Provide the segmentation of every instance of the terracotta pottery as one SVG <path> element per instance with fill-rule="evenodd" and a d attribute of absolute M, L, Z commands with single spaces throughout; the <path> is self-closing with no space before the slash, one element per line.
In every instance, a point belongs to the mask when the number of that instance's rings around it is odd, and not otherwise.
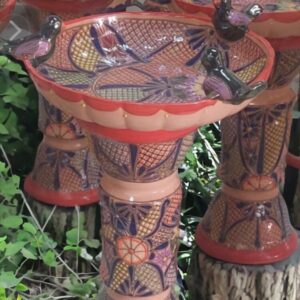
<path fill-rule="evenodd" d="M 25 189 L 28 194 L 38 201 L 50 204 L 62 206 L 88 205 L 99 201 L 99 197 L 98 188 L 101 172 L 99 164 L 95 161 L 92 151 L 90 151 L 85 135 L 75 119 L 47 103 L 47 101 L 40 95 L 40 124 L 39 128 L 44 135 L 44 139 L 37 152 L 36 159 L 33 171 L 27 178 L 25 182 Z M 92 0 L 79 1 L 62 0 L 53 2 L 48 0 L 24 0 L 24 2 L 37 9 L 38 13 L 38 18 L 32 23 L 36 29 L 39 28 L 49 14 L 54 13 L 58 15 L 63 19 L 71 19 L 102 11 L 115 10 L 124 10 L 127 4 L 125 0 L 108 0 L 104 1 Z M 58 164 L 49 161 L 49 156 L 56 157 L 62 161 Z M 68 163 L 64 162 L 68 159 Z"/>
<path fill-rule="evenodd" d="M 25 64 L 38 90 L 49 102 L 77 119 L 80 126 L 88 132 L 98 160 L 103 168 L 100 184 L 102 191 L 102 227 L 103 253 L 101 267 L 101 276 L 106 286 L 107 299 L 167 300 L 174 299 L 170 291 L 176 281 L 176 261 L 182 192 L 177 169 L 193 141 L 193 133 L 199 126 L 210 123 L 236 113 L 248 105 L 257 92 L 255 88 L 267 79 L 271 73 L 274 55 L 272 48 L 266 41 L 252 33 L 236 43 L 220 43 L 210 22 L 204 19 L 174 14 L 124 13 L 114 15 L 110 14 L 66 22 L 56 41 L 56 47 L 52 57 L 34 68 L 30 60 L 25 60 Z M 239 95 L 244 91 L 244 97 L 237 97 L 229 85 L 222 85 L 225 91 L 206 95 L 211 77 L 208 65 L 209 59 L 215 59 L 216 53 L 222 70 L 241 88 Z M 203 53 L 194 43 L 199 40 L 207 42 L 207 48 Z M 229 67 L 234 73 L 229 72 Z"/>
<path fill-rule="evenodd" d="M 292 80 L 299 70 L 300 62 L 300 7 L 297 1 L 267 1 L 255 1 L 265 8 L 264 13 L 251 24 L 251 28 L 269 39 L 276 52 L 276 61 L 274 70 L 269 83 L 269 89 L 251 105 L 237 115 L 226 119 L 222 123 L 223 146 L 222 162 L 219 173 L 224 183 L 221 190 L 205 215 L 203 223 L 198 228 L 196 236 L 197 243 L 201 249 L 211 256 L 231 263 L 250 264 L 267 264 L 283 260 L 291 256 L 297 248 L 297 235 L 290 223 L 285 202 L 279 190 L 280 184 L 284 182 L 284 171 L 291 124 L 291 113 L 296 94 L 289 86 Z M 188 11 L 193 12 L 201 11 L 211 16 L 215 10 L 210 1 L 176 0 L 177 4 Z M 232 1 L 233 9 L 240 10 L 252 1 L 237 1 Z"/>
<path fill-rule="evenodd" d="M 0 0 L 0 32 L 4 28 L 9 20 L 16 3 L 16 0 Z"/>

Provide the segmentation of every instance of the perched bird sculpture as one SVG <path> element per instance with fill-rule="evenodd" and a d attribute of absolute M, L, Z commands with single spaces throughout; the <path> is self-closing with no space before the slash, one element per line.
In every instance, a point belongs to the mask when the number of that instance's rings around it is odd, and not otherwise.
<path fill-rule="evenodd" d="M 213 22 L 217 32 L 218 32 L 219 36 L 229 41 L 236 41 L 244 37 L 248 29 L 249 24 L 263 12 L 263 8 L 258 4 L 253 4 L 249 5 L 242 11 L 238 11 L 234 9 L 231 4 L 231 0 L 223 0 L 218 4 L 215 3 L 216 11 L 213 17 Z"/>
<path fill-rule="evenodd" d="M 231 71 L 224 66 L 221 61 L 221 54 L 219 50 L 215 48 L 208 48 L 203 57 L 202 58 L 202 63 L 205 68 L 207 72 L 207 76 L 203 83 L 203 88 L 207 96 L 208 95 L 214 95 L 214 98 L 218 98 L 222 100 L 231 104 L 237 105 L 243 102 L 256 96 L 267 88 L 267 82 L 259 82 L 253 85 L 248 86 L 243 82 Z"/>
<path fill-rule="evenodd" d="M 40 32 L 33 34 L 21 39 L 11 42 L 5 41 L 0 44 L 0 54 L 13 56 L 14 58 L 22 60 L 26 59 L 31 60 L 34 67 L 36 67 L 51 56 L 55 48 L 55 44 L 56 38 L 60 32 L 61 28 L 62 22 L 60 18 L 52 15 L 48 17 L 46 22 L 41 28 Z"/>

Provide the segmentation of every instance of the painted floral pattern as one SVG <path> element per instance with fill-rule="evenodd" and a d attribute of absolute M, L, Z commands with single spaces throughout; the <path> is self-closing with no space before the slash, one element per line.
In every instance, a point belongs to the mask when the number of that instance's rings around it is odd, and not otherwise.
<path fill-rule="evenodd" d="M 173 20 L 141 19 L 104 20 L 65 31 L 58 37 L 54 54 L 48 61 L 39 66 L 39 71 L 43 76 L 68 88 L 113 101 L 129 101 L 139 103 L 186 103 L 202 101 L 206 96 L 201 84 L 207 73 L 201 62 L 202 56 L 209 47 L 216 47 L 220 50 L 225 65 L 229 66 L 246 82 L 253 80 L 264 66 L 266 58 L 261 48 L 256 46 L 252 40 L 246 38 L 244 42 L 235 45 L 226 43 L 218 38 L 212 26 L 206 25 L 196 26 Z M 247 49 L 247 58 L 237 59 L 238 54 Z"/>
<path fill-rule="evenodd" d="M 163 199 L 146 203 L 130 203 L 119 200 L 104 194 L 101 202 L 102 208 L 102 226 L 103 256 L 101 267 L 101 275 L 106 285 L 119 294 L 135 297 L 144 297 L 159 294 L 173 286 L 176 281 L 177 266 L 176 260 L 178 229 L 180 218 L 180 201 L 176 200 L 181 197 L 181 187 L 175 193 Z M 168 216 L 173 213 L 173 222 L 171 226 L 168 221 Z M 174 210 L 174 204 L 178 208 Z"/>

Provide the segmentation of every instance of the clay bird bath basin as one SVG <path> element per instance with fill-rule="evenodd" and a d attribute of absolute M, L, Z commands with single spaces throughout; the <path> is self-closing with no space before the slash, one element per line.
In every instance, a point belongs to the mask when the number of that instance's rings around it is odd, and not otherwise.
<path fill-rule="evenodd" d="M 211 93 L 212 97 L 207 97 L 202 86 L 207 74 L 201 60 L 207 49 L 214 47 L 218 49 L 221 63 L 233 72 L 245 84 L 254 85 L 267 80 L 272 68 L 273 52 L 267 42 L 252 33 L 236 43 L 227 43 L 218 38 L 211 23 L 204 19 L 173 14 L 129 13 L 111 15 L 103 15 L 66 22 L 56 41 L 56 46 L 51 58 L 34 68 L 29 60 L 25 60 L 26 66 L 39 91 L 47 100 L 78 119 L 83 127 L 95 132 L 121 140 L 135 139 L 163 140 L 167 134 L 171 138 L 190 132 L 199 126 L 219 120 L 244 108 L 252 99 L 240 102 L 218 101 L 218 91 Z"/>
<path fill-rule="evenodd" d="M 0 31 L 4 28 L 9 20 L 16 3 L 16 0 L 0 0 Z"/>

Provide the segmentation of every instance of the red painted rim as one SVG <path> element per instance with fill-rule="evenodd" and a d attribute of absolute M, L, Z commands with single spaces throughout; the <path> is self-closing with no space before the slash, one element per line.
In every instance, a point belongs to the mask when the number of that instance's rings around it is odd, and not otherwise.
<path fill-rule="evenodd" d="M 300 157 L 298 157 L 290 153 L 288 153 L 287 158 L 287 164 L 292 167 L 296 169 L 300 169 Z"/>
<path fill-rule="evenodd" d="M 33 80 L 39 89 L 47 91 L 52 90 L 59 96 L 65 100 L 71 102 L 78 102 L 82 101 L 97 110 L 104 111 L 114 111 L 120 108 L 124 109 L 126 112 L 140 116 L 147 115 L 152 115 L 160 110 L 179 115 L 194 112 L 208 105 L 214 104 L 217 100 L 205 99 L 196 102 L 181 104 L 177 103 L 171 104 L 144 104 L 134 103 L 127 101 L 112 101 L 102 98 L 78 92 L 66 87 L 64 87 L 44 77 L 31 65 L 30 61 L 25 60 L 25 65 Z M 64 23 L 62 31 L 79 25 L 87 21 L 93 21 L 99 18 L 111 17 L 113 15 L 118 15 L 124 17 L 133 17 L 137 16 L 154 17 L 166 17 L 182 19 L 186 20 L 191 19 L 197 20 L 208 23 L 208 18 L 194 17 L 186 14 L 166 13 L 139 13 L 133 13 L 126 13 L 106 14 L 95 16 L 91 16 L 73 20 Z M 267 59 L 264 70 L 256 77 L 253 83 L 260 81 L 266 81 L 269 77 L 272 71 L 275 56 L 274 51 L 270 44 L 264 39 L 251 31 L 248 35 L 248 37 L 255 41 L 265 51 Z"/>
<path fill-rule="evenodd" d="M 127 129 L 115 129 L 106 127 L 93 123 L 87 122 L 80 120 L 78 120 L 80 127 L 88 131 L 93 134 L 101 135 L 111 139 L 116 140 L 121 142 L 138 144 L 141 143 L 160 143 L 164 142 L 173 141 L 183 137 L 196 130 L 199 127 L 195 127 L 187 128 L 182 130 L 174 131 L 169 131 L 163 130 L 147 132 L 133 130 Z"/>
<path fill-rule="evenodd" d="M 300 36 L 298 37 L 281 38 L 275 39 L 268 39 L 268 40 L 274 49 L 278 51 L 282 51 L 295 49 L 299 49 L 300 47 Z"/>
<path fill-rule="evenodd" d="M 36 200 L 47 204 L 60 206 L 65 207 L 84 206 L 94 204 L 100 201 L 100 189 L 93 189 L 86 191 L 77 192 L 69 193 L 58 192 L 44 188 L 31 179 L 30 174 L 25 180 L 24 186 L 24 190 L 32 197 Z"/>
<path fill-rule="evenodd" d="M 30 5 L 38 8 L 41 9 L 53 12 L 62 12 L 75 13 L 80 12 L 84 13 L 84 11 L 88 10 L 97 9 L 101 9 L 106 7 L 113 1 L 111 0 L 88 0 L 85 2 L 78 0 L 69 1 L 59 0 L 21 0 L 24 2 Z"/>
<path fill-rule="evenodd" d="M 0 8 L 0 22 L 3 23 L 8 21 L 13 10 L 15 6 L 16 2 L 16 0 L 8 0 L 4 7 Z"/>
<path fill-rule="evenodd" d="M 254 21 L 255 22 L 263 22 L 269 20 L 273 20 L 284 23 L 291 23 L 300 20 L 300 11 L 281 11 L 279 12 L 265 12 Z M 205 5 L 189 3 L 184 2 L 181 0 L 175 0 L 176 4 L 181 8 L 187 12 L 192 13 L 197 13 L 201 12 L 211 17 L 213 16 L 215 10 L 214 6 Z"/>
<path fill-rule="evenodd" d="M 298 247 L 298 237 L 296 232 L 293 232 L 284 242 L 277 246 L 266 250 L 259 250 L 255 251 L 251 250 L 238 250 L 234 248 L 230 248 L 209 239 L 206 235 L 200 224 L 197 229 L 196 236 L 196 241 L 198 246 L 206 253 L 210 256 L 226 262 L 237 264 L 252 265 L 270 264 L 282 261 L 286 259 L 292 255 L 296 251 Z"/>

